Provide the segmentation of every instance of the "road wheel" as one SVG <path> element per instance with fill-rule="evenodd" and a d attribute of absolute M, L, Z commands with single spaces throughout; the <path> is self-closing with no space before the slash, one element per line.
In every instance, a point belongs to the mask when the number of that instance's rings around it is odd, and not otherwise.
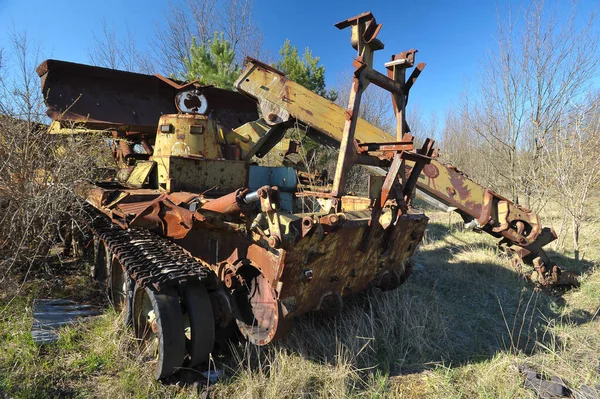
<path fill-rule="evenodd" d="M 195 284 L 190 284 L 185 287 L 183 295 L 185 335 L 186 337 L 186 345 L 189 356 L 189 366 L 193 367 L 206 362 L 209 360 L 209 356 L 213 348 L 215 339 L 215 330 L 212 306 L 208 292 L 205 286 L 200 283 Z"/>
<path fill-rule="evenodd" d="M 154 375 L 156 379 L 161 379 L 170 375 L 177 371 L 183 364 L 186 353 L 186 349 L 183 318 L 177 293 L 173 290 L 156 293 L 147 288 L 136 286 L 133 299 L 133 325 L 136 338 L 140 340 L 143 360 L 150 362 L 154 365 Z"/>
<path fill-rule="evenodd" d="M 131 321 L 132 280 L 125 271 L 119 259 L 113 255 L 109 273 L 109 278 L 108 291 L 110 300 L 115 309 L 119 312 L 125 310 L 125 324 L 128 325 Z"/>

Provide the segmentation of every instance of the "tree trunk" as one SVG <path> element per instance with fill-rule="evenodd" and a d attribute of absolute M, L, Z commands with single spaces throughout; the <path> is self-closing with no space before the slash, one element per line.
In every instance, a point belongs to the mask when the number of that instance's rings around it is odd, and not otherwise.
<path fill-rule="evenodd" d="M 573 239 L 574 257 L 576 261 L 579 261 L 579 236 L 580 224 L 575 218 L 572 219 L 573 235 Z"/>

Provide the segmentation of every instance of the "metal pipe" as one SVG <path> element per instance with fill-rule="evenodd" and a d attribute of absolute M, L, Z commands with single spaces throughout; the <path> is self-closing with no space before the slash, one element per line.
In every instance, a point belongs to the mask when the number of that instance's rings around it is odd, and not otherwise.
<path fill-rule="evenodd" d="M 251 192 L 247 194 L 246 195 L 243 199 L 246 204 L 248 204 L 256 202 L 259 200 L 258 189 L 257 191 Z"/>
<path fill-rule="evenodd" d="M 251 192 L 241 197 L 242 188 L 237 190 L 227 195 L 212 200 L 204 204 L 201 208 L 204 209 L 226 214 L 231 214 L 240 213 L 245 206 L 257 202 L 259 199 L 258 191 Z"/>
<path fill-rule="evenodd" d="M 236 190 L 236 191 L 221 197 L 212 200 L 204 204 L 201 208 L 207 210 L 213 211 L 226 214 L 232 214 L 239 213 L 241 210 L 237 201 L 237 197 L 240 190 Z"/>

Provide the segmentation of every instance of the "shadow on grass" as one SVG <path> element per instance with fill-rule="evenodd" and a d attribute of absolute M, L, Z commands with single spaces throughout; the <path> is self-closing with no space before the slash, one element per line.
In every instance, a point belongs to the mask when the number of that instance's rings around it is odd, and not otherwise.
<path fill-rule="evenodd" d="M 386 376 L 416 372 L 433 368 L 437 365 L 454 366 L 492 359 L 499 352 L 531 352 L 539 344 L 555 338 L 548 329 L 549 321 L 561 317 L 562 298 L 539 291 L 509 267 L 509 258 L 499 257 L 495 246 L 470 232 L 460 232 L 459 223 L 450 225 L 431 223 L 425 243 L 415 255 L 414 264 L 419 266 L 404 285 L 395 290 L 387 292 L 372 290 L 349 299 L 342 314 L 335 318 L 325 318 L 317 314 L 308 314 L 297 319 L 288 336 L 281 341 L 261 348 L 238 343 L 217 359 L 216 366 L 232 376 L 242 369 L 251 373 L 265 372 L 270 373 L 276 370 L 276 357 L 284 355 L 298 356 L 311 363 L 331 368 L 345 362 L 365 374 Z M 62 264 L 59 271 L 37 294 L 56 293 L 58 283 L 61 294 L 78 301 L 98 295 L 95 300 L 100 303 L 107 301 L 82 276 L 81 265 Z M 190 369 L 164 382 L 171 384 L 205 385 L 207 378 Z M 583 324 L 589 322 L 593 316 L 589 312 L 576 310 L 570 313 L 572 323 Z M 564 256 L 552 253 L 559 264 L 570 264 Z M 589 262 L 578 269 L 584 271 L 593 266 Z"/>
<path fill-rule="evenodd" d="M 32 268 L 31 272 L 25 273 L 19 272 L 8 277 L 6 287 L 2 286 L 3 291 L 0 297 L 0 304 L 6 305 L 11 303 L 13 299 L 32 301 L 36 299 L 67 299 L 81 304 L 92 305 L 101 309 L 107 309 L 110 305 L 105 289 L 105 283 L 93 280 L 89 275 L 89 265 L 77 258 L 69 258 L 65 259 L 58 256 L 49 256 L 44 263 Z"/>
<path fill-rule="evenodd" d="M 573 258 L 557 252 L 548 248 L 546 251 L 549 257 L 557 263 L 560 266 L 565 269 L 576 273 L 580 275 L 584 275 L 594 268 L 594 263 L 586 259 L 582 260 L 576 260 Z"/>
<path fill-rule="evenodd" d="M 328 319 L 316 314 L 310 314 L 297 318 L 289 336 L 267 348 L 236 356 L 246 359 L 246 367 L 262 367 L 269 362 L 269 356 L 278 351 L 302 356 L 312 362 L 334 366 L 343 359 L 352 363 L 353 367 L 374 374 L 394 375 L 421 371 L 433 368 L 437 365 L 454 366 L 488 360 L 500 352 L 530 354 L 538 346 L 557 339 L 549 328 L 552 320 L 560 318 L 565 302 L 560 296 L 540 290 L 511 268 L 509 258 L 499 252 L 494 244 L 480 241 L 469 232 L 460 232 L 459 223 L 449 226 L 437 223 L 429 225 L 426 242 L 412 260 L 419 266 L 404 285 L 390 292 L 370 291 L 346 300 L 344 312 L 336 318 Z M 571 313 L 570 322 L 587 323 L 594 317 L 588 312 Z M 563 255 L 552 253 L 558 264 L 571 265 Z M 583 261 L 576 270 L 583 271 L 591 269 L 594 264 Z M 230 362 L 228 367 L 235 368 Z"/>

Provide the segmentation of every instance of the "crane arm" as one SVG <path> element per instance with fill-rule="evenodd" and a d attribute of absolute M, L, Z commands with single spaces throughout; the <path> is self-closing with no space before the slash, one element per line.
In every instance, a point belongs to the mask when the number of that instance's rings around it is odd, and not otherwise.
<path fill-rule="evenodd" d="M 553 229 L 542 226 L 538 215 L 472 180 L 454 166 L 441 163 L 433 158 L 420 172 L 416 185 L 416 195 L 444 210 L 458 212 L 467 225 L 501 239 L 499 244 L 513 255 L 513 263 L 519 268 L 523 263 L 533 265 L 535 270 L 531 277 L 543 285 L 560 284 L 567 278 L 561 275 L 561 269 L 546 254 L 542 247 L 558 238 Z M 307 126 L 312 136 L 318 140 L 338 143 L 342 142 L 344 127 L 348 117 L 346 109 L 318 95 L 289 79 L 281 72 L 259 61 L 249 58 L 243 71 L 234 85 L 238 91 L 254 99 L 258 104 L 263 116 L 262 128 L 254 130 L 249 124 L 233 130 L 229 138 L 235 141 L 237 136 L 254 136 L 243 143 L 247 147 L 246 155 L 265 154 L 273 144 L 281 139 L 282 129 L 277 128 L 298 121 Z M 371 143 L 383 143 L 398 144 L 397 138 L 359 117 L 354 135 L 356 146 L 367 146 Z M 408 176 L 415 163 L 406 159 L 405 168 Z M 382 168 L 368 167 L 382 178 L 386 173 Z"/>

